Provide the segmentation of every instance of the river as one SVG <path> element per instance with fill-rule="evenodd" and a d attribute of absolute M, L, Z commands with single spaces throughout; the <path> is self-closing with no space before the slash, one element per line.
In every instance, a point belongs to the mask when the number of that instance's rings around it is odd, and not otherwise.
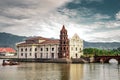
<path fill-rule="evenodd" d="M 1 63 L 2 65 L 2 60 L 0 60 L 0 80 L 120 80 L 120 65 L 114 64 L 100 64 L 96 63 L 86 64 L 67 64 L 51 63 L 20 63 L 20 65 L 8 66 L 2 66 Z"/>

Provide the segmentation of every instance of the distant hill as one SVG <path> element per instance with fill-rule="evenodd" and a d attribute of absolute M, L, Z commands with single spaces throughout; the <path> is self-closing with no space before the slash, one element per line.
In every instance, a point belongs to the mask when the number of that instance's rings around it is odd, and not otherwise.
<path fill-rule="evenodd" d="M 0 47 L 10 47 L 15 48 L 15 44 L 22 41 L 26 40 L 28 37 L 23 36 L 19 36 L 7 33 L 0 33 Z M 105 43 L 101 42 L 88 42 L 84 41 L 84 48 L 95 48 L 108 49 L 115 49 L 119 47 L 120 47 L 120 43 L 118 42 L 110 42 L 112 43 L 108 42 L 103 42 Z"/>
<path fill-rule="evenodd" d="M 94 48 L 107 49 L 115 49 L 119 47 L 120 47 L 120 42 L 88 42 L 84 41 L 84 48 Z"/>
<path fill-rule="evenodd" d="M 2 32 L 4 33 L 0 33 L 0 47 L 10 47 L 15 48 L 15 44 L 19 42 L 23 41 L 28 37 L 23 36 L 19 36 L 8 33 L 6 33 Z"/>

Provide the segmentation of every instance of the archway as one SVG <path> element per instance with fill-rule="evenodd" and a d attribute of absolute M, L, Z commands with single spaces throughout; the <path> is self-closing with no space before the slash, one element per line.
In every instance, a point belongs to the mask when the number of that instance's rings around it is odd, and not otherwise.
<path fill-rule="evenodd" d="M 112 63 L 118 64 L 118 60 L 117 60 L 113 58 L 111 59 L 109 59 L 109 63 L 114 64 Z"/>

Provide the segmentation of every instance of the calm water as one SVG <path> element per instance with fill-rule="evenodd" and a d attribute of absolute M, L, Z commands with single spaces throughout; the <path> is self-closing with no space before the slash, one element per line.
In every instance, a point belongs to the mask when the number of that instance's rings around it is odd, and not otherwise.
<path fill-rule="evenodd" d="M 12 66 L 3 66 L 1 65 L 2 61 L 3 60 L 0 60 L 0 80 L 120 80 L 120 65 L 114 64 L 63 64 L 47 63 L 21 63 L 20 65 Z"/>

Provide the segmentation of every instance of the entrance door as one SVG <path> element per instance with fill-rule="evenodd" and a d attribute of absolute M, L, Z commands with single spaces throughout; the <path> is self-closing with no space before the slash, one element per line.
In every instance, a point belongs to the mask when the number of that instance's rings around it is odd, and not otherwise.
<path fill-rule="evenodd" d="M 25 58 L 27 58 L 27 53 L 25 53 Z"/>
<path fill-rule="evenodd" d="M 42 53 L 40 53 L 40 58 L 42 58 Z"/>
<path fill-rule="evenodd" d="M 78 54 L 76 52 L 76 58 L 78 58 Z"/>
<path fill-rule="evenodd" d="M 52 58 L 54 58 L 54 53 L 51 54 Z"/>
<path fill-rule="evenodd" d="M 35 53 L 35 58 L 37 58 L 37 53 Z"/>

